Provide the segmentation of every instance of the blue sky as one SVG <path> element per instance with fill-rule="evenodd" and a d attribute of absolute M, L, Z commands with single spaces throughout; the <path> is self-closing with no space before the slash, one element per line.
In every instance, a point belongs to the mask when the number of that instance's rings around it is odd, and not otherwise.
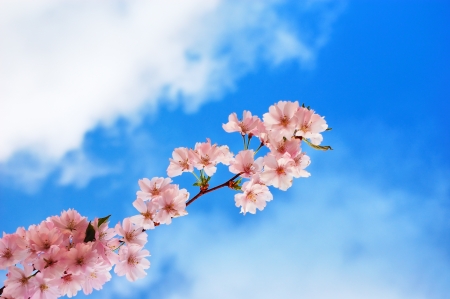
<path fill-rule="evenodd" d="M 232 190 L 222 190 L 201 198 L 188 209 L 189 215 L 150 232 L 148 246 L 152 265 L 146 278 L 133 284 L 117 276 L 92 298 L 113 298 L 447 298 L 450 288 L 450 243 L 449 148 L 450 44 L 450 5 L 443 1 L 317 1 L 297 2 L 269 1 L 264 4 L 197 0 L 183 4 L 131 2 L 66 2 L 45 1 L 38 4 L 4 1 L 0 14 L 0 120 L 1 124 L 0 177 L 0 230 L 11 233 L 19 226 L 27 226 L 72 207 L 90 218 L 112 214 L 112 223 L 135 214 L 132 204 L 140 177 L 163 176 L 174 147 L 190 147 L 208 137 L 217 144 L 229 144 L 235 153 L 241 148 L 240 136 L 223 132 L 221 127 L 230 113 L 249 110 L 261 117 L 278 100 L 299 100 L 324 115 L 333 130 L 324 134 L 324 143 L 334 146 L 332 152 L 318 152 L 305 148 L 311 157 L 310 178 L 296 180 L 289 191 L 274 191 L 274 200 L 260 213 L 242 216 L 234 205 Z M 190 186 L 193 178 L 186 174 L 174 181 L 194 192 Z M 213 185 L 229 178 L 224 166 L 213 179 Z"/>

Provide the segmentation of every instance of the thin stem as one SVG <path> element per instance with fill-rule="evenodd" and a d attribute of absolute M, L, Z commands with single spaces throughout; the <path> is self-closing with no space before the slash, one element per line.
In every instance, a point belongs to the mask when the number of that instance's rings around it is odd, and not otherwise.
<path fill-rule="evenodd" d="M 248 149 L 247 148 L 246 144 L 245 135 L 243 135 L 241 134 L 243 140 L 244 150 Z"/>
<path fill-rule="evenodd" d="M 120 241 L 120 245 L 116 248 L 112 250 L 114 251 L 120 249 L 121 246 L 125 244 L 125 242 L 124 241 Z M 145 231 L 144 228 L 143 231 Z"/>
<path fill-rule="evenodd" d="M 262 141 L 259 146 L 255 152 L 254 155 L 256 155 L 260 149 L 264 146 L 264 144 Z"/>
<path fill-rule="evenodd" d="M 233 181 L 242 174 L 242 172 L 237 174 L 227 181 L 222 184 L 219 185 L 214 187 L 200 192 L 192 198 L 186 203 L 186 207 L 190 205 L 192 203 L 198 198 L 203 195 L 216 190 L 223 187 L 229 186 L 229 183 Z"/>
<path fill-rule="evenodd" d="M 38 272 L 39 274 L 40 270 L 37 271 L 28 277 L 26 278 L 29 279 L 32 277 L 36 276 Z"/>
<path fill-rule="evenodd" d="M 195 177 L 197 180 L 197 181 L 201 181 L 200 180 L 196 174 L 195 175 L 195 170 L 191 172 Z"/>

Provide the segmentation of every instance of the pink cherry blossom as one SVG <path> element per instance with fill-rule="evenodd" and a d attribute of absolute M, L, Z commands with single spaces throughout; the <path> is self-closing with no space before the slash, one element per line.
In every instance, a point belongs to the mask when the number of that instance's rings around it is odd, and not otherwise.
<path fill-rule="evenodd" d="M 294 172 L 293 169 L 294 163 L 292 159 L 287 152 L 283 157 L 277 159 L 274 155 L 270 153 L 264 157 L 264 171 L 260 174 L 261 181 L 265 184 L 269 186 L 271 185 L 284 191 L 291 187 Z"/>
<path fill-rule="evenodd" d="M 248 178 L 257 173 L 261 171 L 263 166 L 263 158 L 261 157 L 254 160 L 254 150 L 243 150 L 236 155 L 235 160 L 231 164 L 229 168 L 230 172 L 235 174 L 242 173 L 241 176 Z"/>
<path fill-rule="evenodd" d="M 134 281 L 139 278 L 145 277 L 147 273 L 143 270 L 150 268 L 150 262 L 144 257 L 150 256 L 149 250 L 140 250 L 143 248 L 133 245 L 125 247 L 121 247 L 119 253 L 120 258 L 120 262 L 116 264 L 114 271 L 119 276 L 126 275 L 126 278 L 130 281 Z"/>
<path fill-rule="evenodd" d="M 17 263 L 23 259 L 27 254 L 27 250 L 22 249 L 18 245 L 18 239 L 21 239 L 15 234 L 5 234 L 4 232 L 3 238 L 0 239 L 0 269 L 4 269 Z"/>
<path fill-rule="evenodd" d="M 251 112 L 249 111 L 245 111 L 244 109 L 242 120 L 238 120 L 236 112 L 229 115 L 229 121 L 227 124 L 223 124 L 222 126 L 225 131 L 229 133 L 234 132 L 239 132 L 243 135 L 245 135 L 255 128 L 260 121 L 258 117 L 256 116 L 252 116 Z"/>
<path fill-rule="evenodd" d="M 14 298 L 28 298 L 31 294 L 35 287 L 35 286 L 30 283 L 30 278 L 34 272 L 32 266 L 25 264 L 23 267 L 23 269 L 13 266 L 8 269 L 9 270 L 5 284 L 5 289 L 2 296 L 10 295 Z"/>
<path fill-rule="evenodd" d="M 56 277 L 60 277 L 66 269 L 66 264 L 63 260 L 67 250 L 63 247 L 55 246 L 57 245 L 52 245 L 50 249 L 45 253 L 44 253 L 38 258 L 34 264 L 34 267 L 41 272 L 46 274 L 48 276 Z"/>
<path fill-rule="evenodd" d="M 100 246 L 95 247 L 106 264 L 112 265 L 116 264 L 118 260 L 118 254 L 114 251 L 119 248 L 121 244 L 119 240 L 115 238 L 111 238 L 113 239 L 107 241 L 104 245 L 102 243 L 103 249 L 100 250 L 98 249 Z"/>
<path fill-rule="evenodd" d="M 320 133 L 326 130 L 328 126 L 324 118 L 317 114 L 312 110 L 302 107 L 300 107 L 296 113 L 296 117 L 299 119 L 298 124 L 297 131 L 295 135 L 310 139 L 312 144 L 318 145 L 322 142 L 323 138 Z"/>
<path fill-rule="evenodd" d="M 180 190 L 176 187 L 166 191 L 158 198 L 156 202 L 158 205 L 159 210 L 155 220 L 162 224 L 170 224 L 173 218 L 182 216 L 187 215 L 186 209 L 186 201 L 189 197 L 189 194 L 185 188 Z"/>
<path fill-rule="evenodd" d="M 132 224 L 130 218 L 125 218 L 123 221 L 123 227 L 120 223 L 120 222 L 116 225 L 115 229 L 118 235 L 119 235 L 123 237 L 123 241 L 128 245 L 133 244 L 135 244 L 142 247 L 147 241 L 147 235 L 144 231 L 142 227 Z"/>
<path fill-rule="evenodd" d="M 20 248 L 26 250 L 28 250 L 28 244 L 27 235 L 27 231 L 22 227 L 17 228 L 15 235 L 17 236 L 17 237 L 15 241 Z"/>
<path fill-rule="evenodd" d="M 97 264 L 96 267 L 91 270 L 87 273 L 85 278 L 82 284 L 83 292 L 87 295 L 92 293 L 93 289 L 98 290 L 102 289 L 103 284 L 104 284 L 111 279 L 111 274 L 108 272 L 110 271 L 112 267 L 106 264 Z"/>
<path fill-rule="evenodd" d="M 172 177 L 178 176 L 182 174 L 182 172 L 193 172 L 194 168 L 193 163 L 194 155 L 193 151 L 187 148 L 180 148 L 175 149 L 172 154 L 173 159 L 168 159 L 170 160 L 170 164 L 167 170 L 167 176 Z"/>
<path fill-rule="evenodd" d="M 52 245 L 60 245 L 63 241 L 64 236 L 56 226 L 50 221 L 43 221 L 38 226 L 34 226 L 29 229 L 27 233 L 27 236 L 30 242 L 30 246 L 35 250 L 39 252 L 40 251 L 45 251 L 49 250 Z"/>
<path fill-rule="evenodd" d="M 30 281 L 34 286 L 34 294 L 29 299 L 51 299 L 59 297 L 59 288 L 58 290 L 59 283 L 58 279 L 53 279 L 52 277 L 48 277 L 42 273 L 37 273 L 37 275 L 33 277 Z"/>
<path fill-rule="evenodd" d="M 67 271 L 69 273 L 76 274 L 85 273 L 90 270 L 93 269 L 98 259 L 97 251 L 91 247 L 93 247 L 92 241 L 87 243 L 78 243 L 75 247 L 70 249 L 66 254 L 66 261 L 68 266 Z"/>
<path fill-rule="evenodd" d="M 151 201 L 145 202 L 140 198 L 138 198 L 133 202 L 133 206 L 138 210 L 140 214 L 135 216 L 130 217 L 131 222 L 146 229 L 146 230 L 155 228 L 154 224 L 154 220 L 156 215 L 158 206 L 155 202 Z"/>
<path fill-rule="evenodd" d="M 291 158 L 293 158 L 294 164 L 292 168 L 292 173 L 295 178 L 305 177 L 309 177 L 311 174 L 304 169 L 308 166 L 309 166 L 310 162 L 310 157 L 305 154 L 305 153 L 300 152 L 295 156 Z"/>
<path fill-rule="evenodd" d="M 114 228 L 112 228 L 108 227 L 109 223 L 108 221 L 104 222 L 99 226 L 98 225 L 98 218 L 94 218 L 96 219 L 93 222 L 93 226 L 95 230 L 95 240 L 105 245 L 105 244 L 115 236 L 117 235 L 117 234 Z"/>
<path fill-rule="evenodd" d="M 265 113 L 263 116 L 264 123 L 267 129 L 272 131 L 273 136 L 280 140 L 283 137 L 290 138 L 293 134 L 296 128 L 298 121 L 297 117 L 294 115 L 297 111 L 299 106 L 298 102 L 279 101 L 277 104 L 270 106 L 269 113 Z"/>
<path fill-rule="evenodd" d="M 114 228 L 108 228 L 108 222 L 103 222 L 98 228 L 98 217 L 93 222 L 93 226 L 95 230 L 95 241 L 93 245 L 93 249 L 95 249 L 100 257 L 104 260 L 105 263 L 110 265 L 114 264 L 117 259 L 117 255 L 113 250 L 119 247 L 118 240 L 113 238 L 117 235 Z M 117 241 L 117 243 L 113 249 L 111 249 L 111 242 L 114 242 Z"/>
<path fill-rule="evenodd" d="M 88 225 L 88 221 L 87 221 L 86 217 L 82 217 L 78 212 L 73 209 L 69 209 L 69 210 L 61 212 L 61 216 L 54 216 L 49 218 L 54 224 L 57 227 L 64 233 L 69 234 L 69 235 L 74 233 L 74 231 L 80 231 L 84 233 Z"/>
<path fill-rule="evenodd" d="M 81 284 L 83 283 L 85 279 L 85 275 L 83 274 L 78 274 L 78 275 L 69 273 L 65 275 L 60 278 L 58 285 L 58 287 L 62 296 L 66 295 L 70 298 L 76 295 L 78 291 L 82 288 Z"/>
<path fill-rule="evenodd" d="M 140 198 L 144 200 L 151 199 L 161 195 L 160 194 L 165 190 L 168 189 L 170 184 L 173 181 L 169 178 L 155 177 L 150 180 L 147 178 L 138 181 L 138 183 L 141 189 L 141 191 L 137 191 L 136 195 Z"/>
<path fill-rule="evenodd" d="M 233 153 L 230 151 L 228 146 L 224 145 L 223 146 L 219 146 L 219 148 L 222 154 L 217 158 L 217 162 L 221 163 L 225 165 L 230 165 L 231 161 L 233 161 L 234 157 Z"/>
<path fill-rule="evenodd" d="M 252 214 L 256 214 L 256 209 L 262 211 L 266 205 L 266 202 L 272 200 L 273 197 L 269 190 L 267 186 L 260 184 L 256 183 L 252 180 L 244 183 L 242 186 L 243 193 L 236 194 L 235 197 L 236 206 L 241 207 L 241 211 L 244 215 L 248 212 Z"/>
<path fill-rule="evenodd" d="M 207 138 L 207 142 L 201 143 L 196 143 L 194 151 L 195 154 L 194 159 L 194 167 L 199 170 L 203 170 L 208 176 L 212 176 L 216 172 L 217 168 L 216 166 L 220 161 L 224 155 L 222 151 L 216 144 L 212 145 L 210 139 Z"/>
<path fill-rule="evenodd" d="M 271 151 L 271 153 L 275 155 L 277 158 L 282 157 L 285 153 L 289 153 L 291 156 L 295 156 L 300 150 L 300 145 L 301 141 L 298 139 L 293 138 L 291 139 L 282 139 L 277 141 L 276 139 L 270 138 L 270 142 L 269 142 L 268 146 Z"/>

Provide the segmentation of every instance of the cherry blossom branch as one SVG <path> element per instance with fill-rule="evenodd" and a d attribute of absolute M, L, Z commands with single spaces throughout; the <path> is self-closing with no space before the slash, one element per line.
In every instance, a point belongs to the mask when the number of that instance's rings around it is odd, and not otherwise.
<path fill-rule="evenodd" d="M 267 202 L 273 199 L 269 186 L 285 191 L 291 187 L 294 178 L 307 177 L 311 175 L 305 169 L 310 163 L 310 159 L 301 148 L 302 142 L 317 150 L 331 150 L 330 146 L 320 146 L 323 139 L 321 132 L 329 130 L 326 120 L 308 107 L 299 106 L 298 102 L 281 101 L 269 107 L 269 112 L 264 114 L 262 120 L 248 111 L 244 111 L 242 120 L 238 119 L 236 113 L 230 114 L 228 123 L 221 126 L 227 133 L 238 132 L 242 136 L 244 149 L 234 156 L 227 145 L 212 144 L 208 137 L 205 142 L 197 142 L 194 149 L 181 147 L 174 150 L 167 171 L 168 178 L 161 177 L 145 178 L 138 181 L 140 188 L 136 193 L 137 197 L 133 204 L 140 214 L 125 218 L 114 227 L 108 227 L 110 215 L 89 221 L 73 209 L 61 212 L 61 216 L 52 216 L 26 230 L 22 227 L 17 229 L 15 233 L 5 234 L 0 239 L 0 270 L 8 269 L 8 274 L 0 293 L 1 299 L 22 298 L 43 298 L 54 299 L 66 295 L 70 297 L 82 290 L 86 295 L 102 288 L 103 284 L 111 279 L 110 272 L 114 266 L 114 272 L 119 276 L 125 276 L 130 282 L 145 276 L 145 270 L 150 267 L 150 263 L 146 258 L 151 254 L 143 247 L 147 241 L 147 231 L 163 224 L 170 225 L 173 218 L 187 215 L 186 207 L 203 195 L 224 187 L 241 191 L 234 195 L 235 204 L 244 215 L 248 213 L 253 214 L 264 209 Z M 185 172 L 191 172 L 196 178 L 194 185 L 200 188 L 200 192 L 187 201 L 190 192 L 172 183 L 172 177 L 178 176 Z M 209 188 L 209 181 L 216 171 L 219 163 L 227 165 L 233 177 L 219 185 Z M 260 143 L 256 150 L 249 149 L 252 137 L 257 137 Z M 266 147 L 269 151 L 264 157 L 254 158 L 262 147 Z M 195 173 L 194 168 L 201 171 L 198 177 Z"/>
<path fill-rule="evenodd" d="M 230 186 L 230 183 L 240 176 L 242 173 L 242 172 L 237 174 L 227 181 L 222 184 L 221 184 L 210 189 L 206 189 L 206 190 L 201 189 L 199 193 L 192 198 L 186 203 L 186 207 L 190 205 L 192 203 L 197 199 L 203 195 L 216 190 L 220 188 Z"/>

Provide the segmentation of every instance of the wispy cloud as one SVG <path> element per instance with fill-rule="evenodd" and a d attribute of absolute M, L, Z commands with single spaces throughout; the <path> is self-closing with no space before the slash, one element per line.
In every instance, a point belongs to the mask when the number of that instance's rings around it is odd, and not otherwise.
<path fill-rule="evenodd" d="M 401 190 L 376 188 L 370 182 L 344 174 L 331 178 L 318 180 L 309 179 L 307 188 L 294 188 L 285 193 L 276 194 L 274 201 L 258 216 L 247 215 L 239 224 L 232 223 L 226 214 L 192 215 L 174 222 L 170 227 L 161 227 L 150 233 L 148 246 L 153 256 L 147 279 L 137 285 L 117 280 L 107 287 L 121 288 L 125 298 L 148 293 L 148 299 L 159 286 L 160 276 L 167 276 L 163 294 L 159 294 L 159 298 L 305 298 L 313 299 L 334 298 L 350 299 L 371 298 L 407 299 L 417 298 L 446 298 L 449 291 L 450 267 L 447 256 L 449 243 L 443 239 L 437 245 L 435 235 L 442 235 L 446 227 L 445 218 L 435 216 L 441 214 L 440 205 L 446 200 L 438 190 L 425 201 L 415 195 Z M 163 267 L 167 260 L 171 260 L 174 274 Z M 105 298 L 108 291 L 96 294 Z M 178 278 L 170 281 L 171 274 Z"/>
<path fill-rule="evenodd" d="M 194 0 L 190 1 L 61 1 L 48 0 L 44 1 L 1 1 L 0 6 L 0 96 L 1 100 L 0 127 L 5 128 L 0 135 L 0 161 L 8 168 L 7 161 L 19 152 L 28 152 L 39 162 L 48 165 L 47 173 L 70 151 L 77 150 L 83 142 L 85 133 L 99 125 L 110 126 L 119 116 L 138 123 L 141 116 L 157 106 L 161 101 L 182 102 L 186 110 L 195 110 L 203 103 L 234 87 L 236 80 L 262 62 L 273 66 L 288 60 L 295 60 L 302 64 L 310 64 L 329 33 L 329 14 L 339 10 L 329 8 L 326 1 L 313 1 L 301 6 L 293 5 L 300 10 L 295 16 L 282 13 L 285 3 L 278 1 L 255 2 Z M 311 13 L 319 16 L 313 25 L 319 30 L 301 31 L 295 26 L 296 19 Z"/>

